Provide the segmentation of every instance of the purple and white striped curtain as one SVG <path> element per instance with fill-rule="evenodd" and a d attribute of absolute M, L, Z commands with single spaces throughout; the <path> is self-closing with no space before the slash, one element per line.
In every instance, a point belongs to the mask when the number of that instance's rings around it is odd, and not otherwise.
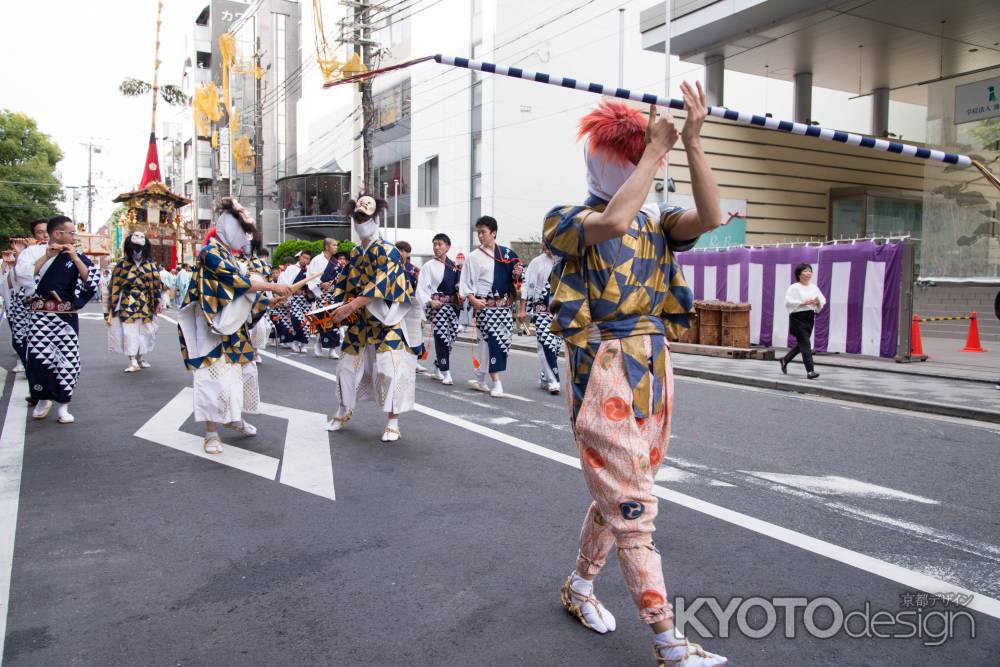
<path fill-rule="evenodd" d="M 827 307 L 817 316 L 814 334 L 814 348 L 820 352 L 840 352 L 893 358 L 897 352 L 901 245 L 897 243 L 876 244 L 870 240 L 850 244 L 753 249 L 737 248 L 723 251 L 695 250 L 676 254 L 686 281 L 698 299 L 751 303 L 751 343 L 767 346 L 789 347 L 795 343 L 789 334 L 788 314 L 784 306 L 785 291 L 795 280 L 793 270 L 798 263 L 807 262 L 814 266 L 814 281 L 827 299 Z"/>

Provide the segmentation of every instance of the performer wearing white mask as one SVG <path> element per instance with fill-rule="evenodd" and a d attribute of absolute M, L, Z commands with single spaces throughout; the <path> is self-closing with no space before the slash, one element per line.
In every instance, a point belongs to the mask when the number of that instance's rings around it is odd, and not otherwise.
<path fill-rule="evenodd" d="M 580 122 L 580 136 L 585 139 L 589 197 L 583 205 L 557 206 L 546 216 L 542 236 L 559 260 L 554 269 L 551 330 L 566 341 L 569 370 L 570 416 L 586 487 L 593 498 L 579 534 L 575 568 L 559 591 L 563 607 L 586 627 L 603 634 L 616 628 L 616 620 L 594 594 L 594 581 L 615 547 L 621 571 L 641 620 L 654 632 L 654 656 L 660 667 L 719 667 L 727 660 L 690 643 L 673 624 L 673 609 L 667 598 L 659 550 L 653 540 L 658 504 L 653 488 L 657 470 L 666 454 L 675 397 L 667 339 L 688 327 L 693 300 L 673 253 L 692 247 L 700 235 L 718 227 L 722 220 L 718 186 L 701 145 L 700 131 L 708 110 L 703 91 L 682 83 L 687 118 L 679 134 L 669 115 L 657 121 L 656 107 L 651 105 L 648 119 L 631 105 L 605 100 Z M 656 175 L 679 136 L 683 139 L 695 209 L 646 203 Z"/>
<path fill-rule="evenodd" d="M 401 438 L 398 416 L 413 408 L 417 359 L 414 349 L 422 342 L 414 339 L 404 320 L 414 304 L 414 296 L 397 248 L 379 237 L 377 220 L 387 203 L 368 195 L 363 195 L 345 205 L 345 211 L 352 219 L 361 243 L 352 249 L 347 265 L 336 280 L 332 301 L 345 303 L 334 311 L 333 322 L 349 324 L 343 344 L 343 355 L 338 365 L 339 407 L 328 423 L 327 430 L 340 431 L 348 423 L 359 398 L 371 397 L 388 417 L 381 438 L 382 442 L 395 442 Z"/>
<path fill-rule="evenodd" d="M 113 269 L 105 302 L 105 317 L 108 327 L 109 351 L 129 356 L 129 363 L 124 372 L 133 373 L 151 367 L 144 357 L 154 349 L 157 327 L 156 316 L 163 309 L 159 301 L 161 280 L 156 268 L 151 259 L 151 246 L 144 233 L 136 230 L 123 242 L 123 255 Z"/>
<path fill-rule="evenodd" d="M 255 225 L 235 199 L 224 198 L 217 208 L 219 217 L 214 231 L 199 254 L 185 302 L 178 315 L 181 351 L 187 369 L 193 371 L 195 420 L 205 423 L 206 433 L 203 447 L 206 453 L 215 455 L 223 453 L 223 444 L 216 429 L 220 422 L 247 436 L 256 435 L 256 429 L 244 419 L 244 413 L 254 413 L 260 397 L 246 394 L 257 386 L 255 382 L 246 382 L 247 366 L 253 364 L 254 354 L 250 331 L 266 310 L 269 301 L 262 292 L 268 291 L 278 296 L 289 296 L 291 288 L 283 284 L 266 282 L 251 272 L 251 247 Z"/>

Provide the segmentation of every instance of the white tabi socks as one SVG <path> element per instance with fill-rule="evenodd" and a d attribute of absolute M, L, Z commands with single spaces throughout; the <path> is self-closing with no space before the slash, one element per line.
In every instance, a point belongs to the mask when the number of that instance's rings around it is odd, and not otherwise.
<path fill-rule="evenodd" d="M 596 598 L 592 598 L 593 590 L 593 582 L 582 578 L 574 571 L 571 577 L 571 595 L 580 606 L 580 610 L 587 622 L 593 630 L 601 634 L 616 630 L 616 622 L 614 617 Z"/>
<path fill-rule="evenodd" d="M 717 667 L 727 664 L 727 658 L 706 651 L 699 645 L 690 643 L 675 627 L 655 635 L 654 649 L 665 665 L 680 667 Z"/>

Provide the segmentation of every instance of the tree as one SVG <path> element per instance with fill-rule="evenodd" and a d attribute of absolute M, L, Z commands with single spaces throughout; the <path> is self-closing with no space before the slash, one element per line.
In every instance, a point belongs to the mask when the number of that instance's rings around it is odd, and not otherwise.
<path fill-rule="evenodd" d="M 57 164 L 63 157 L 62 149 L 46 135 L 38 130 L 35 120 L 26 114 L 0 109 L 0 238 L 28 236 L 27 223 L 34 219 L 55 215 L 58 211 L 56 203 L 63 198 L 62 186 L 53 173 Z"/>

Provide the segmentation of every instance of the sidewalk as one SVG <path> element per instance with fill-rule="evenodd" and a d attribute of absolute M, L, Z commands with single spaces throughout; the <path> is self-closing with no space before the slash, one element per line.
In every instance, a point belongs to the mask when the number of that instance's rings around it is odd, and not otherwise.
<path fill-rule="evenodd" d="M 737 360 L 689 354 L 672 354 L 672 362 L 677 375 L 763 388 L 797 392 L 862 403 L 996 423 L 1000 423 L 1000 392 L 993 387 L 1000 378 L 1000 349 L 979 353 L 960 353 L 961 342 L 947 339 L 924 339 L 924 350 L 930 357 L 930 361 L 899 364 L 894 361 L 844 355 L 820 355 L 815 358 L 821 378 L 807 381 L 802 363 L 792 363 L 788 375 L 782 375 L 778 361 Z M 513 348 L 533 352 L 537 349 L 534 337 L 515 335 Z M 475 342 L 467 331 L 459 336 L 460 341 Z"/>

